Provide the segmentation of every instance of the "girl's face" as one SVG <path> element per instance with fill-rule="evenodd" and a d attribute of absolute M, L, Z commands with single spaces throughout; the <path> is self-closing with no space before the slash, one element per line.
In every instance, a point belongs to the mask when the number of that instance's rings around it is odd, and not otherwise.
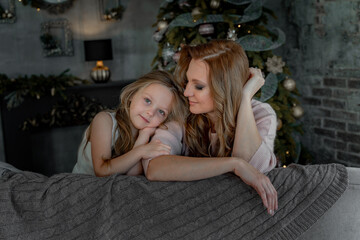
<path fill-rule="evenodd" d="M 211 91 L 209 87 L 209 72 L 208 65 L 204 61 L 192 59 L 190 63 L 186 74 L 188 82 L 187 82 L 185 87 L 184 96 L 188 98 L 189 103 L 190 107 L 190 112 L 194 114 L 200 114 L 204 113 L 209 115 L 211 118 L 214 113 L 214 104 L 213 97 Z"/>
<path fill-rule="evenodd" d="M 166 120 L 168 115 L 171 110 L 171 105 L 173 100 L 173 96 L 169 89 L 161 84 L 154 83 L 136 92 L 131 100 L 130 107 L 130 119 L 133 126 L 137 129 L 142 129 L 146 127 L 157 127 Z"/>

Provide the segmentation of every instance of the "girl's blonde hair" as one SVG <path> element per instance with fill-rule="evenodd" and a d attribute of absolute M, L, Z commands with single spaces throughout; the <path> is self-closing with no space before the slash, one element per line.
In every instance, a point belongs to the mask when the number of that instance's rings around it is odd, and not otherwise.
<path fill-rule="evenodd" d="M 179 61 L 175 71 L 176 80 L 184 89 L 187 82 L 186 72 L 187 72 L 191 59 L 202 60 L 208 65 L 209 73 L 209 86 L 214 102 L 214 112 L 218 119 L 216 123 L 212 123 L 206 114 L 189 114 L 186 120 L 185 127 L 185 142 L 189 148 L 189 152 L 191 156 L 215 156 L 222 157 L 231 155 L 232 148 L 236 127 L 237 114 L 241 103 L 242 93 L 243 87 L 249 77 L 249 66 L 248 59 L 245 52 L 241 46 L 235 42 L 230 40 L 213 40 L 207 43 L 194 46 L 183 46 Z M 218 141 L 215 149 L 211 149 L 210 138 L 209 134 L 211 130 L 212 125 L 218 136 Z"/>
<path fill-rule="evenodd" d="M 120 103 L 115 112 L 115 118 L 117 122 L 116 132 L 118 131 L 119 136 L 116 140 L 112 154 L 112 158 L 123 154 L 129 151 L 133 148 L 136 138 L 133 137 L 130 122 L 130 113 L 129 111 L 132 97 L 139 91 L 152 84 L 159 84 L 167 87 L 173 96 L 172 100 L 171 109 L 166 119 L 163 123 L 170 121 L 177 121 L 182 125 L 187 111 L 184 98 L 182 93 L 182 89 L 174 80 L 172 74 L 165 71 L 155 70 L 144 75 L 134 82 L 123 88 L 120 97 Z M 90 133 L 87 138 L 89 142 L 90 137 Z"/>

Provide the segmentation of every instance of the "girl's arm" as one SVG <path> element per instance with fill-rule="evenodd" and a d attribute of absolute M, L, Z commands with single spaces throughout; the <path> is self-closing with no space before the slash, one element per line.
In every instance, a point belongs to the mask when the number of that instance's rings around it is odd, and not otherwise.
<path fill-rule="evenodd" d="M 156 129 L 157 128 L 144 128 L 146 129 L 139 130 L 139 135 L 137 139 L 134 144 L 134 147 L 132 148 L 135 148 L 141 145 L 147 144 L 149 142 L 150 138 L 154 133 Z M 134 176 L 138 175 L 142 175 L 143 173 L 143 168 L 141 162 L 139 161 L 125 174 L 128 175 Z"/>
<path fill-rule="evenodd" d="M 249 162 L 259 170 L 263 172 L 271 170 L 276 165 L 276 158 L 273 152 L 273 146 L 275 138 L 276 128 L 276 115 L 269 105 L 263 108 L 261 108 L 259 104 L 256 108 L 256 120 L 254 114 L 254 110 L 252 104 L 252 98 L 254 95 L 261 87 L 264 83 L 264 80 L 259 69 L 249 68 L 252 75 L 251 79 L 244 85 L 243 94 L 241 105 L 237 117 L 237 122 L 234 142 L 232 156 L 239 157 Z"/>
<path fill-rule="evenodd" d="M 137 163 L 143 158 L 155 157 L 164 154 L 169 154 L 169 147 L 159 142 L 155 142 L 135 147 L 130 151 L 118 157 L 111 159 L 111 154 L 112 124 L 112 118 L 106 112 L 101 112 L 95 116 L 92 123 L 90 139 L 91 145 L 91 151 L 94 170 L 96 176 L 108 176 L 117 173 L 125 174 Z"/>

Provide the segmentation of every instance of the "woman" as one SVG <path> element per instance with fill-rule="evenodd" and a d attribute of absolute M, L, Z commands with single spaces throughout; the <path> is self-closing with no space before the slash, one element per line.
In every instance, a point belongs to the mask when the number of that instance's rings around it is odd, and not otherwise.
<path fill-rule="evenodd" d="M 265 82 L 259 69 L 250 69 L 246 54 L 240 45 L 230 40 L 214 40 L 208 43 L 195 46 L 185 46 L 182 50 L 178 65 L 175 72 L 176 81 L 184 87 L 184 95 L 188 100 L 190 113 L 187 118 L 184 129 L 174 122 L 167 124 L 168 129 L 158 129 L 152 140 L 159 140 L 163 143 L 171 146 L 171 156 L 163 156 L 142 162 L 147 179 L 161 181 L 189 181 L 207 178 L 229 172 L 233 172 L 240 177 L 243 181 L 256 189 L 271 215 L 277 208 L 277 193 L 267 177 L 260 172 L 268 172 L 276 165 L 276 159 L 273 151 L 273 147 L 276 131 L 276 114 L 269 105 L 251 99 Z M 250 74 L 252 78 L 248 81 Z"/>

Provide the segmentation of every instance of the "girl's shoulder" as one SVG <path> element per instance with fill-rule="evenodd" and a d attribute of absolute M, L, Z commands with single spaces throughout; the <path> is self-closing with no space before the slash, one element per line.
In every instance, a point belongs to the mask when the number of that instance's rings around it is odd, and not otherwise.
<path fill-rule="evenodd" d="M 98 113 L 97 113 L 92 121 L 92 124 L 95 125 L 102 125 L 106 124 L 107 125 L 111 125 L 112 127 L 113 121 L 113 117 L 112 117 L 110 112 L 107 112 L 103 111 Z"/>

